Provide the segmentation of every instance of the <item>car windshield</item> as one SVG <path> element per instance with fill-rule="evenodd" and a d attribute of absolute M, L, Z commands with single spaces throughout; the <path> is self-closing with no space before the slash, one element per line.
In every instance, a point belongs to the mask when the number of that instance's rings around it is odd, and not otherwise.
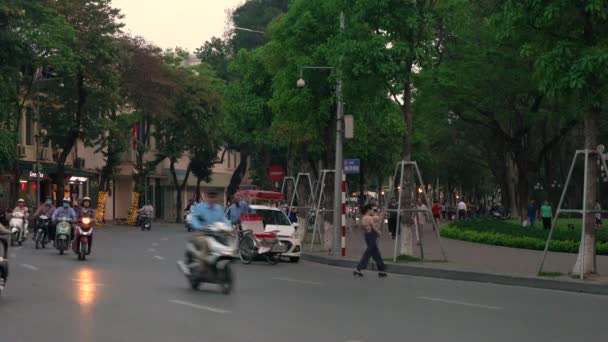
<path fill-rule="evenodd" d="M 283 212 L 276 210 L 255 209 L 255 213 L 261 215 L 264 225 L 285 225 L 289 226 L 291 223 Z"/>

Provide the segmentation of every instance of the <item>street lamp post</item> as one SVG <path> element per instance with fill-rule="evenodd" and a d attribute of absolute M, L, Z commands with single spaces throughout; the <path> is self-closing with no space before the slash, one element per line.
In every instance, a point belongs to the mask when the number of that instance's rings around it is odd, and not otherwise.
<path fill-rule="evenodd" d="M 297 82 L 297 86 L 301 88 L 305 87 L 305 82 L 302 76 L 302 69 L 337 69 L 337 78 L 338 76 L 336 91 L 337 110 L 336 117 L 336 133 L 334 187 L 333 220 L 333 245 L 332 252 L 340 250 L 341 245 L 340 236 L 340 228 L 342 225 L 342 185 L 343 163 L 344 112 L 343 93 L 343 87 L 342 74 L 340 68 L 321 66 L 302 66 L 300 72 L 300 78 Z M 340 12 L 340 32 L 344 31 L 345 23 L 344 12 Z"/>

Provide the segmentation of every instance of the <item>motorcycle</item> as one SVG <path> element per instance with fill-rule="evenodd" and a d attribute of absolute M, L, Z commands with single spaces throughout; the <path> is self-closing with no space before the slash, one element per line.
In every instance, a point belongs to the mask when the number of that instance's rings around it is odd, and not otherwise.
<path fill-rule="evenodd" d="M 72 244 L 72 248 L 74 252 L 78 257 L 78 260 L 86 260 L 86 256 L 91 253 L 91 241 L 93 234 L 93 219 L 87 216 L 85 216 L 80 219 L 80 223 L 75 226 L 75 237 Z"/>
<path fill-rule="evenodd" d="M 147 230 L 150 231 L 151 229 L 152 222 L 152 218 L 146 215 L 140 215 L 139 221 L 140 221 L 141 230 L 143 231 Z"/>
<path fill-rule="evenodd" d="M 13 246 L 17 244 L 22 245 L 26 238 L 25 233 L 28 224 L 26 219 L 24 213 L 17 211 L 12 213 L 12 217 L 9 223 L 9 228 L 11 232 L 11 245 Z"/>
<path fill-rule="evenodd" d="M 200 247 L 200 243 L 196 237 L 187 243 L 185 255 L 185 261 L 177 261 L 178 267 L 187 279 L 192 289 L 197 290 L 202 283 L 211 283 L 218 284 L 221 288 L 222 293 L 227 294 L 231 293 L 233 288 L 234 278 L 230 265 L 236 257 L 237 246 L 234 231 L 229 225 L 222 223 L 216 223 L 204 231 L 203 235 L 206 237 L 206 241 L 208 254 L 203 257 Z"/>
<path fill-rule="evenodd" d="M 71 222 L 70 218 L 62 217 L 63 218 L 58 218 L 58 222 L 56 226 L 55 243 L 55 247 L 59 252 L 60 255 L 63 255 L 65 251 L 69 248 L 69 244 L 71 239 Z"/>
<path fill-rule="evenodd" d="M 281 243 L 278 239 L 277 234 L 279 231 L 275 231 L 255 233 L 250 230 L 239 231 L 239 258 L 243 264 L 250 264 L 256 257 L 260 256 L 265 258 L 267 262 L 273 265 L 279 262 L 281 254 L 287 252 L 288 246 Z"/>
<path fill-rule="evenodd" d="M 50 223 L 50 218 L 44 215 L 40 215 L 36 220 L 36 231 L 34 237 L 35 244 L 35 248 L 38 249 L 41 247 L 44 248 L 48 242 L 48 235 L 50 227 L 51 221 Z"/>
<path fill-rule="evenodd" d="M 186 228 L 188 232 L 192 232 L 193 231 L 192 222 L 192 214 L 189 210 L 185 212 L 185 217 L 184 219 Z"/>
<path fill-rule="evenodd" d="M 7 239 L 10 238 L 7 236 L 0 236 L 0 296 L 2 293 L 6 285 L 8 277 L 9 271 L 9 264 L 7 259 L 8 253 L 8 243 Z"/>

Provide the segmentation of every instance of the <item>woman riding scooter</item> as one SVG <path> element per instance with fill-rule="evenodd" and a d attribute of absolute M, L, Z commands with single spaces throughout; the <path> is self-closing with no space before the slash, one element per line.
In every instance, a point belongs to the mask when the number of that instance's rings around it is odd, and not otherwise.
<path fill-rule="evenodd" d="M 95 210 L 91 206 L 91 201 L 90 197 L 84 197 L 81 202 L 81 206 L 76 210 L 77 219 L 79 223 L 83 217 L 88 217 L 91 221 L 92 226 L 95 222 Z M 91 234 L 88 238 L 88 250 L 90 254 L 92 244 L 93 236 Z M 79 230 L 77 228 L 75 231 L 74 241 L 78 241 L 79 234 Z"/>

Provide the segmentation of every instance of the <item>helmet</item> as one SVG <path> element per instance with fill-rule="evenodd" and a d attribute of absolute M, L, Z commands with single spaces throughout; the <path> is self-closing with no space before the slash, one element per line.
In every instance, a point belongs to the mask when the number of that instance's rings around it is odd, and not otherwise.
<path fill-rule="evenodd" d="M 17 203 L 25 203 L 24 199 L 20 198 L 17 200 Z"/>
<path fill-rule="evenodd" d="M 87 201 L 91 202 L 91 198 L 87 196 L 88 197 L 84 197 L 81 202 L 81 203 L 85 203 L 83 202 Z"/>
<path fill-rule="evenodd" d="M 71 203 L 71 199 L 66 197 L 67 198 L 63 198 L 63 202 L 66 202 Z"/>

